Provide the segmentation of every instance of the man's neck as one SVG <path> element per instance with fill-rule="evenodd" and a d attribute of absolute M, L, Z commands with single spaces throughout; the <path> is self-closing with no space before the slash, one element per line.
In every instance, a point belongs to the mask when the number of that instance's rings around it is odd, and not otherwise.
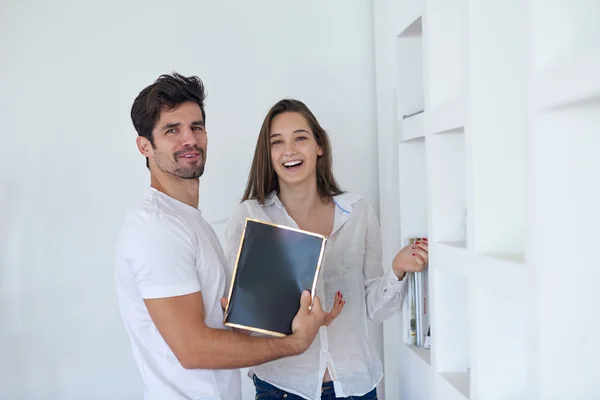
<path fill-rule="evenodd" d="M 329 202 L 329 199 L 324 199 L 320 197 L 317 188 L 316 181 L 292 186 L 287 186 L 281 182 L 279 196 L 290 216 L 305 219 L 325 205 Z"/>
<path fill-rule="evenodd" d="M 183 179 L 171 176 L 162 175 L 157 175 L 151 174 L 151 187 L 171 197 L 192 207 L 198 208 L 199 204 L 199 179 Z"/>

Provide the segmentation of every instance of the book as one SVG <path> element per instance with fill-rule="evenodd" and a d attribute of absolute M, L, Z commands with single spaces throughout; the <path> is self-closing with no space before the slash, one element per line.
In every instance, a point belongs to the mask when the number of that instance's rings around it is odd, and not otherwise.
<path fill-rule="evenodd" d="M 301 293 L 305 290 L 309 290 L 313 299 L 327 239 L 326 236 L 255 219 L 247 218 L 245 224 L 239 247 L 229 291 L 228 302 L 224 315 L 224 324 L 228 326 L 280 337 L 292 334 L 292 322 L 299 309 Z"/>
<path fill-rule="evenodd" d="M 428 268 L 423 271 L 407 273 L 407 290 L 403 308 L 404 338 L 405 343 L 413 346 L 420 347 L 430 348 L 430 321 L 428 288 L 429 290 Z M 414 237 L 407 239 L 406 244 L 410 245 L 422 238 Z"/>

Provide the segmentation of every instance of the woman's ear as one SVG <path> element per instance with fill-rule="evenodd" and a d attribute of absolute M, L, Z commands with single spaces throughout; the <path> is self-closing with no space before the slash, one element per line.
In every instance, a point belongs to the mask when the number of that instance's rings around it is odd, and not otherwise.
<path fill-rule="evenodd" d="M 320 156 L 322 156 L 324 152 L 323 153 L 323 149 L 319 146 L 317 151 L 317 155 Z"/>

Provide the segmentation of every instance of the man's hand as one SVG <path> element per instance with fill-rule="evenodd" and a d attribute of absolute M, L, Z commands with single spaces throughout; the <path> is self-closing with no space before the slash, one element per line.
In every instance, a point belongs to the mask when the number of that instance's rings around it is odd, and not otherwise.
<path fill-rule="evenodd" d="M 393 261 L 393 269 L 398 279 L 402 279 L 406 272 L 421 272 L 426 268 L 428 261 L 428 249 L 427 238 L 415 242 L 414 244 L 407 245 L 399 252 L 397 254 Z"/>
<path fill-rule="evenodd" d="M 320 327 L 324 325 L 326 315 L 321 306 L 318 296 L 315 296 L 311 307 L 311 296 L 309 290 L 304 290 L 300 300 L 300 308 L 292 322 L 292 334 L 287 338 L 291 341 L 295 354 L 301 354 L 310 346 L 319 330 Z"/>

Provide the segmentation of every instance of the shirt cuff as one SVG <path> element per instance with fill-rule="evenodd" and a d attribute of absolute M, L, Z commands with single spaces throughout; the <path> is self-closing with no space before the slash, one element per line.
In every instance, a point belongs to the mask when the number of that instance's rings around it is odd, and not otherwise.
<path fill-rule="evenodd" d="M 386 290 L 389 291 L 396 292 L 400 291 L 402 287 L 406 284 L 407 278 L 406 272 L 404 276 L 400 281 L 391 267 L 386 274 L 384 278 L 386 281 Z"/>
<path fill-rule="evenodd" d="M 193 281 L 177 285 L 163 286 L 153 286 L 144 288 L 140 288 L 141 297 L 145 299 L 162 298 L 180 296 L 198 292 L 200 291 L 200 286 L 198 282 Z"/>

